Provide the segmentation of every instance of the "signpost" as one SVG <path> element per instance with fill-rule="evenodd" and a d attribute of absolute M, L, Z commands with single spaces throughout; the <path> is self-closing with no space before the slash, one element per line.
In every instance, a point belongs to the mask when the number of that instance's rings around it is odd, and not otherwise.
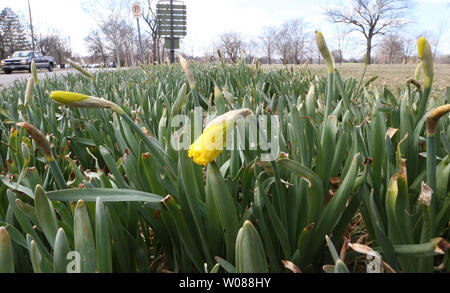
<path fill-rule="evenodd" d="M 134 3 L 132 6 L 132 7 L 133 16 L 136 18 L 137 22 L 138 31 L 140 48 L 141 62 L 143 65 L 144 63 L 144 57 L 142 43 L 140 28 L 139 18 L 142 16 L 142 12 L 141 5 L 140 3 Z"/>
<path fill-rule="evenodd" d="M 170 50 L 170 60 L 173 64 L 175 60 L 175 50 L 180 48 L 180 39 L 187 35 L 186 7 L 182 1 L 166 0 L 160 0 L 157 6 L 157 29 L 158 35 L 165 38 L 165 48 Z"/>

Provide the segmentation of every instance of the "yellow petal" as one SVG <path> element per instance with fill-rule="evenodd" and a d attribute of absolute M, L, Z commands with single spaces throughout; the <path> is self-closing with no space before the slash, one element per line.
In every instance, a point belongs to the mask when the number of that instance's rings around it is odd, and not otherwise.
<path fill-rule="evenodd" d="M 122 115 L 125 113 L 121 107 L 114 103 L 104 99 L 85 95 L 77 93 L 61 91 L 55 91 L 50 94 L 50 96 L 53 100 L 59 103 L 73 107 L 88 108 L 108 108 Z"/>
<path fill-rule="evenodd" d="M 250 109 L 245 108 L 228 112 L 218 117 L 209 123 L 200 137 L 198 137 L 190 147 L 188 154 L 193 160 L 197 164 L 206 166 L 209 163 L 213 161 L 221 154 L 225 147 L 227 135 L 235 125 L 240 118 L 245 118 L 253 113 Z"/>
<path fill-rule="evenodd" d="M 226 145 L 226 138 L 227 126 L 228 122 L 224 122 L 220 124 L 213 125 L 205 130 L 200 137 L 196 139 L 194 143 L 192 144 L 188 153 L 189 157 L 192 157 L 194 162 L 200 165 L 204 165 L 205 166 L 209 163 L 215 160 L 222 152 Z"/>
<path fill-rule="evenodd" d="M 54 100 L 59 103 L 65 104 L 69 104 L 79 102 L 90 98 L 91 97 L 82 94 L 69 92 L 61 91 L 55 91 L 50 94 L 50 97 Z"/>
<path fill-rule="evenodd" d="M 428 42 L 425 37 L 423 37 L 418 40 L 418 53 L 421 60 L 423 70 L 424 80 L 424 87 L 427 88 L 431 88 L 434 78 L 434 71 L 433 56 L 431 48 Z"/>
<path fill-rule="evenodd" d="M 425 48 L 427 42 L 425 37 L 421 37 L 420 39 L 419 37 L 418 44 L 418 50 L 419 58 L 422 59 L 423 59 Z"/>

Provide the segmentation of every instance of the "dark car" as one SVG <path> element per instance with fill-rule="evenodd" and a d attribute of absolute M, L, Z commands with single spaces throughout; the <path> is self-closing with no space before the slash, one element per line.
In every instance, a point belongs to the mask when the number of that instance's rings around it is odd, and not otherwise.
<path fill-rule="evenodd" d="M 36 68 L 40 69 L 44 68 L 51 72 L 55 66 L 55 62 L 53 57 L 45 56 L 39 51 L 17 51 L 10 57 L 1 61 L 1 67 L 3 71 L 7 74 L 9 74 L 13 71 L 18 70 L 27 70 L 31 73 L 31 63 L 33 59 L 35 60 Z"/>

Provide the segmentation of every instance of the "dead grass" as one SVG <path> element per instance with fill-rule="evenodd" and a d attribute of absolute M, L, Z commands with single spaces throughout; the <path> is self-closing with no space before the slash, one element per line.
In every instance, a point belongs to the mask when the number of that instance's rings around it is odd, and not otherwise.
<path fill-rule="evenodd" d="M 373 83 L 379 87 L 385 84 L 388 89 L 394 92 L 399 88 L 404 88 L 408 78 L 413 78 L 416 67 L 414 64 L 402 65 L 404 64 L 388 65 L 375 64 L 369 66 L 364 80 L 366 81 L 375 76 L 379 78 Z M 450 64 L 435 64 L 435 74 L 434 89 L 431 95 L 437 98 L 442 98 L 446 88 L 450 86 Z M 363 64 L 345 64 L 336 66 L 343 78 L 348 78 L 352 77 L 359 80 L 363 70 Z M 308 66 L 312 72 L 320 76 L 325 76 L 327 73 L 326 66 L 314 64 Z M 294 70 L 302 66 L 292 66 Z M 279 67 L 283 65 L 274 65 L 271 67 Z M 289 69 L 292 65 L 288 65 Z"/>

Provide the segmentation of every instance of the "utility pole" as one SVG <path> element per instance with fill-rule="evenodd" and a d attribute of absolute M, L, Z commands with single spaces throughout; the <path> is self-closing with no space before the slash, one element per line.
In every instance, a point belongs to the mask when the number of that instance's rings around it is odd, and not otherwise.
<path fill-rule="evenodd" d="M 140 27 L 139 19 L 142 15 L 142 11 L 141 4 L 137 2 L 132 5 L 132 9 L 135 19 L 136 17 L 137 23 L 138 32 L 139 38 L 140 52 L 141 58 L 141 62 L 143 66 L 144 63 L 144 55 L 143 51 L 141 34 Z"/>
<path fill-rule="evenodd" d="M 28 0 L 28 6 L 30 22 L 31 35 L 32 41 L 32 50 L 35 51 L 35 43 L 33 27 L 32 20 L 32 16 L 31 12 L 30 1 Z"/>
<path fill-rule="evenodd" d="M 137 23 L 139 39 L 140 48 L 141 62 L 143 66 L 144 63 L 144 54 L 143 52 L 142 41 L 140 27 L 139 18 L 135 18 L 137 19 Z"/>

